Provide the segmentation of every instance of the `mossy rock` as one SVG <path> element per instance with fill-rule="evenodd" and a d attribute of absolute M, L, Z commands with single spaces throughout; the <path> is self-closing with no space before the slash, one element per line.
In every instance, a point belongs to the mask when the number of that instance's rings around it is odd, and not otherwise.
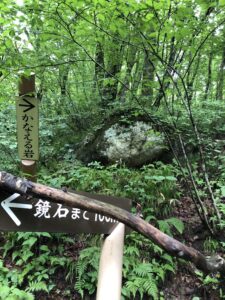
<path fill-rule="evenodd" d="M 105 123 L 87 140 L 83 143 L 77 152 L 77 158 L 86 163 L 94 161 L 99 161 L 104 164 L 124 163 L 127 167 L 139 167 L 145 164 L 154 162 L 154 161 L 162 159 L 168 152 L 168 148 L 163 133 L 159 132 L 151 122 L 146 120 L 146 117 L 138 115 L 136 118 L 134 115 L 122 115 L 117 114 L 105 121 Z"/>

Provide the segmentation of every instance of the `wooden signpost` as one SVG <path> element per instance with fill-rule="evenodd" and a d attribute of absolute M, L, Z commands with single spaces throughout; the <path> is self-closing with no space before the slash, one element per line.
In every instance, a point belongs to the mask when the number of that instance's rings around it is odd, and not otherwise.
<path fill-rule="evenodd" d="M 73 208 L 50 202 L 44 199 L 27 198 L 17 193 L 11 194 L 6 191 L 1 191 L 0 196 L 0 230 L 7 231 L 26 231 L 76 233 L 93 233 L 110 234 L 104 241 L 101 254 L 98 279 L 97 296 L 96 300 L 119 300 L 121 295 L 122 273 L 122 265 L 124 238 L 125 226 L 113 219 L 96 213 L 92 213 L 73 207 Z M 21 160 L 22 171 L 29 180 L 36 181 L 37 163 L 39 156 L 39 121 L 38 100 L 35 93 L 35 74 L 28 77 L 21 76 L 19 87 L 19 96 L 16 101 L 17 123 L 18 153 Z M 77 193 L 88 197 L 117 206 L 126 210 L 130 211 L 132 202 L 128 199 L 85 193 Z"/>
<path fill-rule="evenodd" d="M 17 109 L 17 126 L 18 148 L 19 156 L 21 160 L 33 160 L 37 161 L 39 159 L 38 132 L 38 102 L 36 98 L 28 96 L 19 96 L 16 101 L 17 105 L 16 107 Z"/>
<path fill-rule="evenodd" d="M 25 175 L 32 181 L 36 181 L 37 162 L 39 158 L 39 115 L 38 108 L 39 102 L 35 94 L 35 75 L 28 76 L 30 77 L 21 76 L 19 84 L 19 96 L 16 100 L 17 129 L 18 151 L 19 157 L 21 160 L 22 170 Z"/>

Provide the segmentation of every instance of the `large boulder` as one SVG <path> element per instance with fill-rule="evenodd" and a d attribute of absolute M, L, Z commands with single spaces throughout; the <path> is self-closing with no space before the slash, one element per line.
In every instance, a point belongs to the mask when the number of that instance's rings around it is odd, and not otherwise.
<path fill-rule="evenodd" d="M 138 167 L 155 161 L 162 158 L 168 150 L 163 134 L 153 129 L 152 125 L 142 120 L 131 120 L 128 122 L 124 122 L 120 120 L 116 120 L 114 122 L 104 126 L 95 133 L 79 150 L 77 154 L 79 159 L 86 163 L 93 161 L 99 161 L 105 164 L 122 163 L 130 167 Z"/>

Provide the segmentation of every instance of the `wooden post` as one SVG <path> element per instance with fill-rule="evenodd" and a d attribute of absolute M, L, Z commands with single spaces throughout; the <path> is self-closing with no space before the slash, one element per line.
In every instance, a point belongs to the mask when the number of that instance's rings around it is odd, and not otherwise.
<path fill-rule="evenodd" d="M 23 74 L 20 78 L 19 85 L 19 96 L 21 96 L 29 94 L 31 96 L 35 96 L 35 75 L 33 74 L 28 77 L 23 76 Z"/>
<path fill-rule="evenodd" d="M 125 224 L 119 223 L 112 232 L 105 240 L 102 248 L 100 260 L 98 280 L 97 295 L 96 300 L 121 300 L 122 275 L 122 270 L 123 252 L 124 240 Z"/>
<path fill-rule="evenodd" d="M 19 85 L 19 96 L 22 96 L 27 95 L 30 97 L 35 97 L 35 74 L 33 74 L 28 77 L 23 76 L 23 74 L 20 78 Z M 37 180 L 37 174 L 36 176 L 37 170 L 37 162 L 34 160 L 28 160 L 22 159 L 21 162 L 21 169 L 25 176 L 30 180 L 34 182 L 38 181 Z"/>
<path fill-rule="evenodd" d="M 37 163 L 36 161 L 26 160 L 21 160 L 21 169 L 25 177 L 31 181 L 36 182 L 37 182 Z"/>

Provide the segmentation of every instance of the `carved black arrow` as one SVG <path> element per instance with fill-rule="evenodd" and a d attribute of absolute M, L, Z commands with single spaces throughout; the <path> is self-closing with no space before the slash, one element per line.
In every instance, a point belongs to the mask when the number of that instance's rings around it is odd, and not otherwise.
<path fill-rule="evenodd" d="M 27 103 L 21 104 L 19 104 L 19 106 L 28 107 L 22 111 L 24 112 L 27 112 L 35 107 L 35 105 L 33 105 L 30 101 L 25 98 L 22 99 Z"/>

